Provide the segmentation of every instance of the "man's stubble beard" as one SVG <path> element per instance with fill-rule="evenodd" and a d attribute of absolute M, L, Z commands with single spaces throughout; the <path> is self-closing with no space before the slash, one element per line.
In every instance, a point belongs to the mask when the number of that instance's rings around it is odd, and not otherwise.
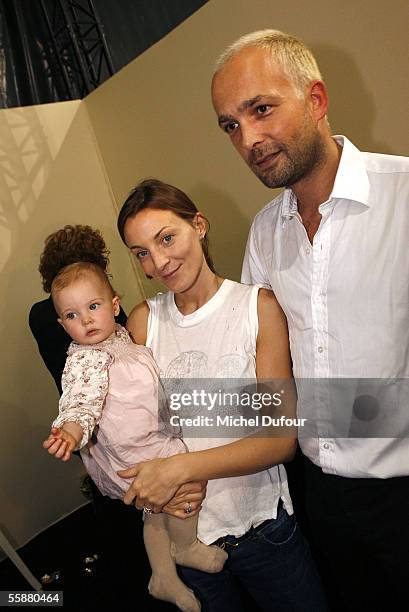
<path fill-rule="evenodd" d="M 254 162 L 270 152 L 267 146 L 259 152 L 256 150 L 249 161 L 249 165 L 252 170 L 267 188 L 275 188 L 290 187 L 309 175 L 312 171 L 322 164 L 325 154 L 325 149 L 322 136 L 318 131 L 314 131 L 314 133 L 298 135 L 292 138 L 293 142 L 288 146 L 280 143 L 280 156 L 286 156 L 286 160 L 276 167 L 269 168 L 264 171 L 256 166 Z M 271 149 L 276 150 L 277 146 L 271 147 Z"/>

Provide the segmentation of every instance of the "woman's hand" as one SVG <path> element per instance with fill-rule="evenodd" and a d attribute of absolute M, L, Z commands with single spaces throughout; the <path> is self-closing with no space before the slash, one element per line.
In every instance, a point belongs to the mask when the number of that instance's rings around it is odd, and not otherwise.
<path fill-rule="evenodd" d="M 178 489 L 175 495 L 163 508 L 163 512 L 182 519 L 185 519 L 198 514 L 201 509 L 203 501 L 206 495 L 207 481 L 202 481 L 198 482 L 190 482 L 183 485 Z"/>
<path fill-rule="evenodd" d="M 154 459 L 150 461 L 138 463 L 133 467 L 126 470 L 118 471 L 118 475 L 123 478 L 134 478 L 130 487 L 123 500 L 125 504 L 130 505 L 134 503 L 137 508 L 151 508 L 155 512 L 160 512 L 165 505 L 174 497 L 181 484 L 183 484 L 181 465 L 179 459 L 184 455 L 176 455 L 166 458 Z"/>

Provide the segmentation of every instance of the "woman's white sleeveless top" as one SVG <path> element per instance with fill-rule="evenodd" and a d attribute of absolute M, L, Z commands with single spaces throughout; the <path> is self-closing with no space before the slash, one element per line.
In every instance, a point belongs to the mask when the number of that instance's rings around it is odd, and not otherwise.
<path fill-rule="evenodd" d="M 258 287 L 240 284 L 226 279 L 213 297 L 194 313 L 185 316 L 177 309 L 172 291 L 147 300 L 150 309 L 146 345 L 150 347 L 159 366 L 162 379 L 171 378 L 215 378 L 256 379 L 256 344 L 258 329 L 257 305 Z M 199 516 L 198 537 L 207 545 L 220 537 L 229 534 L 238 537 L 265 520 L 276 517 L 278 502 L 281 496 L 288 514 L 293 512 L 284 466 L 280 465 L 252 475 L 209 481 L 206 498 Z M 231 442 L 238 438 L 202 437 L 183 437 L 190 451 L 202 450 Z M 208 416 L 208 408 L 202 408 L 202 414 Z"/>

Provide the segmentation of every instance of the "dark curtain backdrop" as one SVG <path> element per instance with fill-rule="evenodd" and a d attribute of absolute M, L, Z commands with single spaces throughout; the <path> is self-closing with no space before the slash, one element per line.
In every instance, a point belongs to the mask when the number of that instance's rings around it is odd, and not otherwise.
<path fill-rule="evenodd" d="M 40 0 L 0 0 L 0 107 L 4 108 L 81 98 L 111 75 L 102 69 L 98 82 L 87 88 L 76 69 L 78 59 L 70 45 L 56 54 L 52 42 Z M 106 44 L 112 63 L 112 71 L 116 72 L 165 35 L 204 4 L 208 0 L 92 0 L 93 7 L 105 34 Z M 50 16 L 63 4 L 69 13 L 70 4 L 87 7 L 87 0 L 43 0 L 43 5 Z M 67 74 L 70 82 L 67 88 Z M 65 71 L 65 81 L 61 65 Z"/>

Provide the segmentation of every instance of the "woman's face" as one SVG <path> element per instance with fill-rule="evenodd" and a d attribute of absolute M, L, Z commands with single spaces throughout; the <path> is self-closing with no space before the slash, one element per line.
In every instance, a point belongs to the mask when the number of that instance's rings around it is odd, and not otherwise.
<path fill-rule="evenodd" d="M 198 212 L 191 224 L 171 211 L 148 208 L 141 211 L 134 217 L 126 221 L 124 231 L 126 244 L 141 263 L 142 268 L 145 274 L 158 280 L 175 293 L 182 293 L 190 289 L 197 281 L 203 268 L 207 266 L 202 249 L 200 240 L 205 235 L 206 227 L 203 216 Z"/>

